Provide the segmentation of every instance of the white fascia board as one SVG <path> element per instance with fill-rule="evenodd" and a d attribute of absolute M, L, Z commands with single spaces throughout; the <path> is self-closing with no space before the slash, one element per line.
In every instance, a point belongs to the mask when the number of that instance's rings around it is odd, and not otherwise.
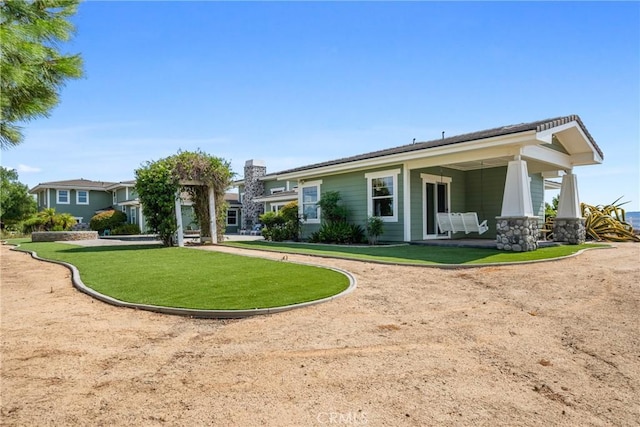
<path fill-rule="evenodd" d="M 595 151 L 591 151 L 593 152 L 579 153 L 571 155 L 572 162 L 574 166 L 581 166 L 586 165 L 601 164 L 603 161 L 602 157 Z"/>
<path fill-rule="evenodd" d="M 294 201 L 298 199 L 298 193 L 294 193 L 296 194 L 289 194 L 281 196 L 273 195 L 268 196 L 266 197 L 258 198 L 254 198 L 253 201 L 258 202 L 269 202 L 290 201 Z"/>
<path fill-rule="evenodd" d="M 603 162 L 603 158 L 579 125 L 576 121 L 571 121 L 569 123 L 540 132 L 536 133 L 536 139 L 544 143 L 552 143 L 553 135 L 572 128 L 579 133 L 579 135 L 591 152 L 591 157 L 588 163 L 583 164 L 599 164 Z M 584 155 L 578 155 L 584 158 Z M 575 158 L 575 155 L 571 156 Z"/>
<path fill-rule="evenodd" d="M 579 127 L 576 121 L 571 121 L 571 122 L 536 133 L 536 139 L 544 143 L 551 144 L 554 133 L 555 134 L 573 127 L 577 127 L 579 130 Z M 583 136 L 584 138 L 584 133 Z"/>
<path fill-rule="evenodd" d="M 489 148 L 502 146 L 525 145 L 530 145 L 539 143 L 535 138 L 535 131 L 528 131 L 515 134 L 498 136 L 484 139 L 452 144 L 438 147 L 434 147 L 413 151 L 400 153 L 379 157 L 306 170 L 273 176 L 276 180 L 292 180 L 333 174 L 344 173 L 360 170 L 369 169 L 390 164 L 400 164 L 414 160 L 418 157 L 430 158 L 439 157 L 455 153 L 461 153 Z"/>
<path fill-rule="evenodd" d="M 106 190 L 111 191 L 115 189 L 122 188 L 131 188 L 135 187 L 135 183 L 116 183 L 106 187 Z"/>

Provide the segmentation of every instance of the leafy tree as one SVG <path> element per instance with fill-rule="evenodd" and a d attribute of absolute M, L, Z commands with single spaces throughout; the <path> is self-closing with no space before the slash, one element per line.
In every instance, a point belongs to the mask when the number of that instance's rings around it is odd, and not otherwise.
<path fill-rule="evenodd" d="M 550 218 L 548 217 L 552 217 L 555 218 L 557 214 L 559 199 L 559 195 L 558 195 L 554 197 L 553 197 L 551 205 L 549 203 L 545 203 L 545 217 Z"/>
<path fill-rule="evenodd" d="M 177 229 L 175 206 L 176 191 L 179 186 L 175 180 L 172 173 L 172 165 L 169 157 L 155 162 L 148 162 L 145 166 L 140 168 L 135 171 L 136 177 L 136 188 L 143 210 L 147 226 L 154 232 L 158 233 L 165 246 L 173 246 L 173 236 Z"/>
<path fill-rule="evenodd" d="M 18 174 L 16 170 L 4 168 L 0 166 L 0 178 L 1 182 L 0 193 L 0 219 L 3 224 L 14 224 L 29 217 L 31 215 L 36 212 L 37 208 L 36 202 L 32 196 L 28 194 L 28 187 L 18 181 Z"/>
<path fill-rule="evenodd" d="M 82 58 L 77 54 L 73 55 L 60 53 L 59 43 L 68 41 L 74 33 L 74 27 L 68 19 L 76 13 L 79 0 L 11 0 L 0 2 L 0 93 L 0 147 L 4 149 L 20 144 L 23 140 L 21 128 L 17 123 L 25 122 L 39 117 L 47 117 L 52 108 L 59 104 L 59 92 L 68 79 L 82 77 Z"/>

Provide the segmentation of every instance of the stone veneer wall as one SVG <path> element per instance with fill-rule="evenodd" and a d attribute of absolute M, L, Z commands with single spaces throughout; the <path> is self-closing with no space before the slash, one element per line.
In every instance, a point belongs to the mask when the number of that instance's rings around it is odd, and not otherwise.
<path fill-rule="evenodd" d="M 586 240 L 586 235 L 585 218 L 557 218 L 554 220 L 553 233 L 553 240 L 556 242 L 562 242 L 572 244 L 583 244 Z"/>
<path fill-rule="evenodd" d="M 496 231 L 496 247 L 500 250 L 520 252 L 537 250 L 538 246 L 539 227 L 538 223 L 539 217 L 496 217 L 497 222 Z"/>
<path fill-rule="evenodd" d="M 259 216 L 264 213 L 264 203 L 254 202 L 253 199 L 264 195 L 264 183 L 259 178 L 266 175 L 266 166 L 260 161 L 250 160 L 245 163 L 244 174 L 244 193 L 242 205 L 242 228 L 247 230 L 252 228 L 255 224 L 259 223 Z"/>
<path fill-rule="evenodd" d="M 32 242 L 42 242 L 65 241 L 88 240 L 93 240 L 99 238 L 97 231 L 49 231 L 45 232 L 32 232 Z"/>

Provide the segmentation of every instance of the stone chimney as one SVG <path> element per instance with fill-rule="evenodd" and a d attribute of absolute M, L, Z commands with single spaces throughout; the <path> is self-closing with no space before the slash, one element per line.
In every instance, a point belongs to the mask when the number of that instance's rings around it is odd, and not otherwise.
<path fill-rule="evenodd" d="M 242 205 L 242 228 L 248 230 L 252 228 L 255 224 L 259 223 L 259 217 L 264 211 L 264 203 L 252 201 L 256 198 L 264 196 L 264 183 L 258 179 L 266 175 L 266 166 L 264 161 L 260 160 L 249 160 L 245 162 L 244 173 L 244 193 Z"/>

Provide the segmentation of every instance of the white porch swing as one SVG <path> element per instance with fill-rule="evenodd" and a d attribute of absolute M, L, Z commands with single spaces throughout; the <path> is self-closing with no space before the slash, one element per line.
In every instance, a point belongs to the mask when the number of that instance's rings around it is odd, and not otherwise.
<path fill-rule="evenodd" d="M 438 226 L 441 232 L 442 233 L 453 232 L 451 233 L 464 232 L 467 234 L 474 232 L 478 233 L 480 235 L 488 231 L 487 219 L 479 223 L 477 212 L 458 213 L 454 212 L 437 212 L 437 218 Z M 481 212 L 484 212 L 482 195 L 483 193 L 483 162 L 481 162 L 480 176 L 481 198 Z"/>

